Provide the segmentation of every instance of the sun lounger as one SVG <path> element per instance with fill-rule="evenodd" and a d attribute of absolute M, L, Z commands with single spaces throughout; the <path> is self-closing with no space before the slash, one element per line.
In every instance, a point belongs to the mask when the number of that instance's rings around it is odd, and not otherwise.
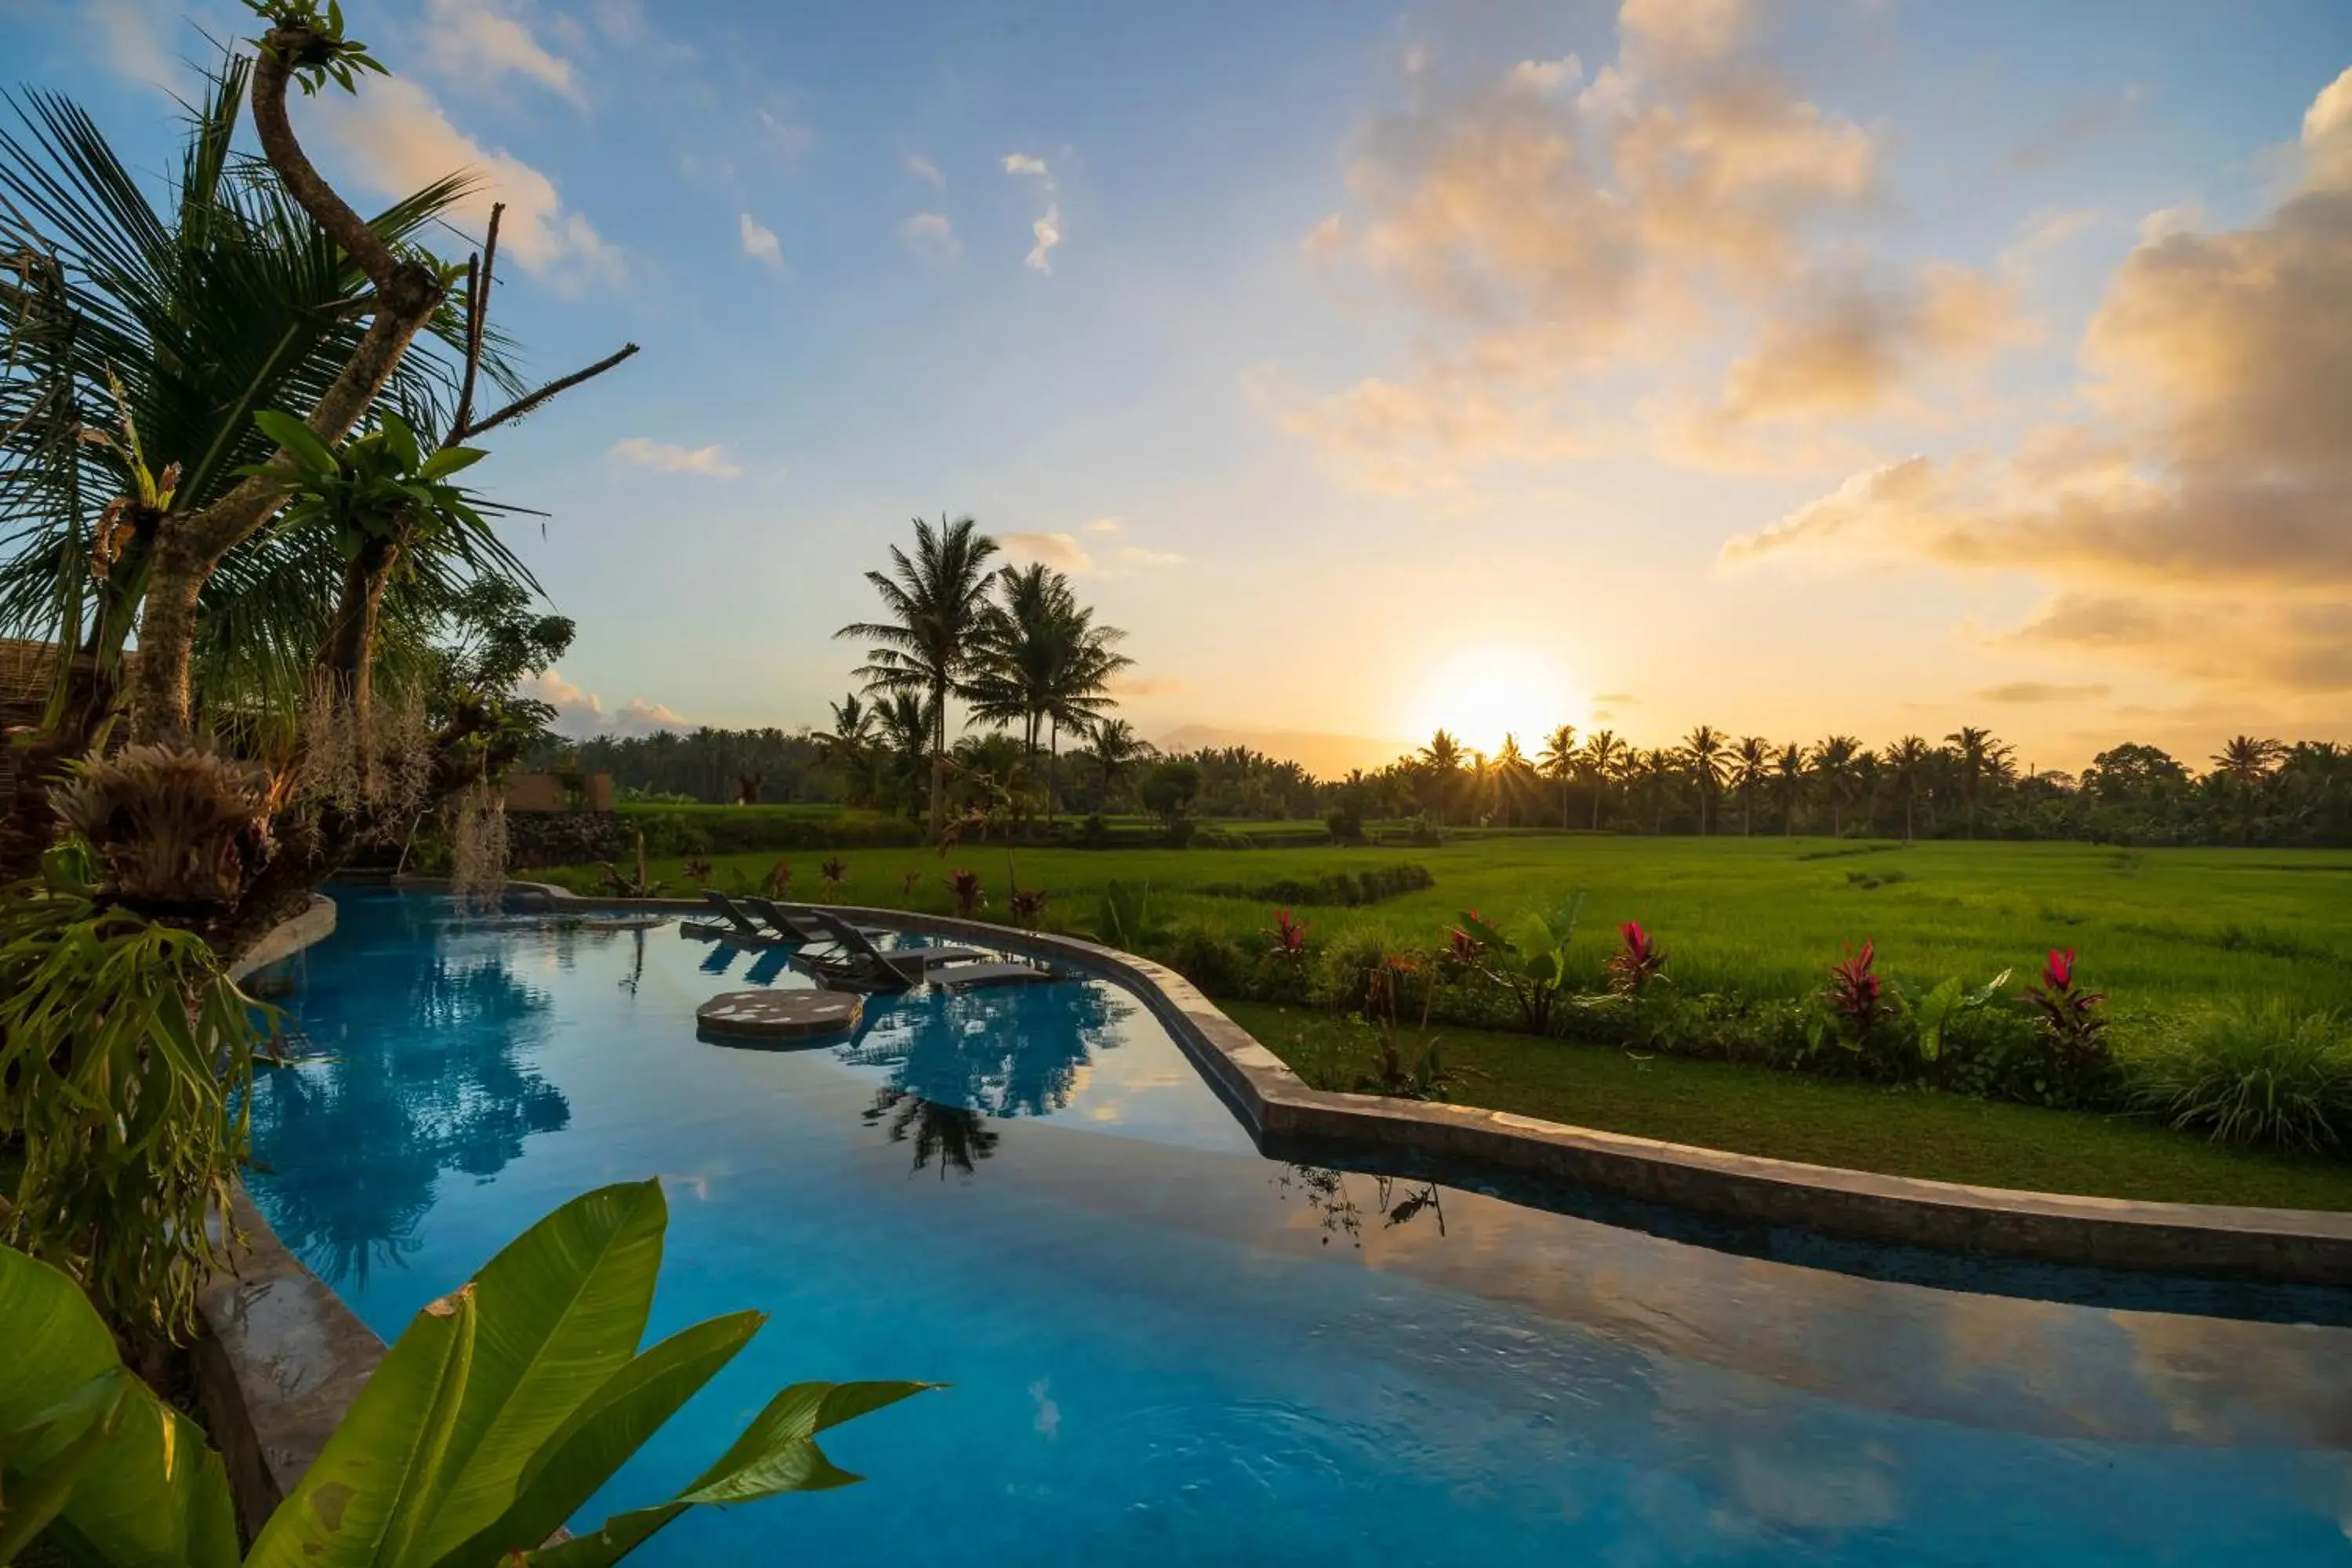
<path fill-rule="evenodd" d="M 980 949 L 951 946 L 925 946 L 884 950 L 875 944 L 869 934 L 825 910 L 809 910 L 804 916 L 822 934 L 822 948 L 815 942 L 795 957 L 794 966 L 835 988 L 871 991 L 900 991 L 919 984 L 942 966 L 995 956 Z"/>
<path fill-rule="evenodd" d="M 768 947 L 791 940 L 762 928 L 725 894 L 716 889 L 704 889 L 704 899 L 724 918 L 721 921 L 686 921 L 681 924 L 682 934 L 698 940 L 719 941 L 742 945 Z"/>
<path fill-rule="evenodd" d="M 745 897 L 740 903 L 766 923 L 771 931 L 793 942 L 831 942 L 834 937 L 818 923 L 813 911 L 785 909 L 773 900 L 760 897 Z M 869 937 L 887 934 L 879 928 L 855 928 Z"/>

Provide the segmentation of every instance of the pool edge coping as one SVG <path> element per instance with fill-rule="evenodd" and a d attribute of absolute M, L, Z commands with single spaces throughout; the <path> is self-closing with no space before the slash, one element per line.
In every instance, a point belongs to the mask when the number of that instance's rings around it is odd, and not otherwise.
<path fill-rule="evenodd" d="M 885 930 L 946 934 L 1071 965 L 1119 983 L 1143 999 L 1260 1144 L 1388 1148 L 1542 1175 L 1700 1215 L 1942 1251 L 2095 1268 L 2352 1288 L 2352 1213 L 2169 1203 L 1985 1187 L 1776 1159 L 1563 1124 L 1506 1111 L 1315 1089 L 1178 973 L 1152 961 L 1085 940 L 927 913 L 846 905 L 824 908 Z M 709 910 L 703 900 L 611 898 L 579 894 L 551 883 L 515 880 L 508 886 L 571 908 L 694 912 Z"/>
<path fill-rule="evenodd" d="M 385 1343 L 336 1293 L 283 1245 L 239 1181 L 233 1183 L 229 1219 L 237 1237 L 227 1269 L 215 1271 L 200 1286 L 195 1305 L 202 1329 L 190 1348 L 209 1438 L 223 1458 L 239 1518 L 251 1538 L 308 1470 L 386 1352 Z M 331 935 L 337 926 L 337 905 L 324 894 L 313 893 L 307 907 L 271 930 L 229 973 L 234 981 L 289 959 Z"/>

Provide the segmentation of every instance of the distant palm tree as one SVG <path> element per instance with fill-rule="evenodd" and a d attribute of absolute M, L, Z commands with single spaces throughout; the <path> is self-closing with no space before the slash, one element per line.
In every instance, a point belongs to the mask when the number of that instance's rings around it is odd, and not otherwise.
<path fill-rule="evenodd" d="M 1609 785 L 1618 775 L 1627 753 L 1627 746 L 1612 731 L 1603 729 L 1588 737 L 1579 758 L 1579 772 L 1589 781 L 1593 795 L 1591 826 L 1596 831 L 1601 824 L 1603 801 Z"/>
<path fill-rule="evenodd" d="M 2011 748 L 1999 742 L 1989 731 L 1965 725 L 1946 737 L 1946 742 L 1955 749 L 1959 767 L 1967 837 L 1972 839 L 1975 835 L 1979 788 L 1988 776 L 1997 778 L 2006 773 Z"/>
<path fill-rule="evenodd" d="M 1050 823 L 1057 809 L 1058 736 L 1063 727 L 1084 732 L 1101 711 L 1114 704 L 1108 689 L 1111 679 L 1133 662 L 1115 647 L 1126 634 L 1117 627 L 1095 626 L 1092 609 L 1078 604 L 1066 574 L 1039 563 L 1024 568 L 1007 568 L 998 576 L 1001 603 L 992 607 L 979 630 L 968 689 L 972 717 L 979 721 L 1019 725 L 1033 768 L 1044 731 L 1046 752 L 1046 814 Z"/>
<path fill-rule="evenodd" d="M 1458 776 L 1464 764 L 1465 753 L 1458 741 L 1441 727 L 1419 753 L 1422 763 L 1433 778 L 1438 816 L 1441 825 L 1446 821 L 1448 805 L 1455 791 Z"/>
<path fill-rule="evenodd" d="M 1488 777 L 1510 826 L 1520 826 L 1524 811 L 1539 791 L 1537 772 L 1519 747 L 1515 735 L 1507 733 L 1504 744 L 1488 764 Z"/>
<path fill-rule="evenodd" d="M 1916 801 L 1922 779 L 1933 754 L 1932 749 L 1923 738 L 1914 734 L 1906 734 L 1887 748 L 1885 758 L 1889 772 L 1904 794 L 1906 842 L 1913 840 Z"/>
<path fill-rule="evenodd" d="M 1699 828 L 1702 837 L 1709 833 L 1712 800 L 1723 783 L 1727 760 L 1725 737 L 1706 724 L 1699 724 L 1685 737 L 1679 758 L 1699 791 Z"/>
<path fill-rule="evenodd" d="M 938 839 L 945 826 L 947 752 L 946 711 L 949 697 L 963 695 L 990 613 L 987 594 L 995 575 L 986 564 L 999 548 L 969 516 L 950 523 L 943 517 L 936 531 L 927 521 L 915 519 L 916 552 L 912 560 L 896 545 L 890 547 L 892 572 L 870 571 L 865 574 L 880 596 L 888 620 L 846 625 L 835 635 L 870 642 L 867 662 L 856 671 L 875 690 L 920 693 L 927 699 L 933 726 L 930 748 L 929 836 Z"/>
<path fill-rule="evenodd" d="M 1842 836 L 1842 812 L 1850 798 L 1858 776 L 1858 763 L 1863 753 L 1858 740 L 1852 736 L 1832 734 L 1820 742 L 1812 750 L 1809 764 L 1817 787 L 1831 808 L 1833 838 Z"/>
<path fill-rule="evenodd" d="M 2286 748 L 2275 739 L 2259 739 L 2242 734 L 2231 739 L 2211 760 L 2217 770 L 2232 781 L 2236 787 L 2240 805 L 2239 837 L 2242 843 L 2250 839 L 2257 795 L 2286 754 Z"/>
<path fill-rule="evenodd" d="M 1650 800 L 1654 815 L 1653 834 L 1662 835 L 1664 816 L 1674 783 L 1683 774 L 1683 759 L 1675 752 L 1663 748 L 1636 752 L 1628 772 L 1640 783 Z"/>
<path fill-rule="evenodd" d="M 1543 778 L 1558 784 L 1559 793 L 1560 826 L 1564 831 L 1569 826 L 1570 786 L 1578 771 L 1577 731 L 1573 726 L 1564 724 L 1555 728 L 1547 737 L 1538 758 L 1538 772 Z"/>
<path fill-rule="evenodd" d="M 1099 721 L 1092 728 L 1086 757 L 1095 775 L 1105 805 L 1112 800 L 1120 775 L 1152 752 L 1150 747 L 1141 741 L 1128 720 L 1111 718 Z"/>
<path fill-rule="evenodd" d="M 877 744 L 872 765 L 877 792 L 887 783 L 897 804 L 893 809 L 906 808 L 918 815 L 936 727 L 931 706 L 917 692 L 902 689 L 871 707 Z"/>
<path fill-rule="evenodd" d="M 872 753 L 876 710 L 863 702 L 858 694 L 851 693 L 839 702 L 828 704 L 833 717 L 832 730 L 813 731 L 809 738 L 817 744 L 820 761 L 833 771 L 841 781 L 851 805 L 869 805 L 876 783 Z"/>
<path fill-rule="evenodd" d="M 1769 779 L 1773 760 L 1769 742 L 1762 737 L 1749 736 L 1741 740 L 1732 759 L 1732 781 L 1741 799 L 1743 837 L 1752 833 L 1753 801 L 1755 794 Z"/>
<path fill-rule="evenodd" d="M 1782 748 L 1774 763 L 1778 781 L 1784 837 L 1792 836 L 1797 805 L 1807 773 L 1808 758 L 1802 747 L 1793 742 Z"/>

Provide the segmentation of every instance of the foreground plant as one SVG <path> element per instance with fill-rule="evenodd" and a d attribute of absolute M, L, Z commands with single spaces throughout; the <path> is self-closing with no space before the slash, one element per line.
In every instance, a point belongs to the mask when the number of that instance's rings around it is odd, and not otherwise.
<path fill-rule="evenodd" d="M 1528 1032 L 1549 1034 L 1554 1002 L 1567 988 L 1569 977 L 1568 951 L 1573 940 L 1586 895 L 1579 889 L 1550 912 L 1529 911 L 1514 923 L 1507 933 L 1482 921 L 1475 910 L 1463 912 L 1461 927 L 1453 933 L 1456 960 L 1512 995 Z"/>
<path fill-rule="evenodd" d="M 1302 971 L 1309 953 L 1307 938 L 1311 923 L 1296 919 L 1287 909 L 1276 910 L 1274 926 L 1265 934 L 1274 939 L 1266 951 L 1268 955 L 1283 962 L 1296 973 Z"/>
<path fill-rule="evenodd" d="M 394 1345 L 309 1471 L 258 1532 L 246 1564 L 315 1568 L 584 1568 L 618 1562 L 686 1510 L 855 1483 L 815 1444 L 817 1434 L 933 1386 L 908 1382 L 795 1384 L 776 1394 L 719 1459 L 668 1501 L 612 1516 L 596 1531 L 550 1547 L 548 1539 L 757 1333 L 765 1317 L 747 1310 L 698 1324 L 640 1352 L 662 1254 L 667 1211 L 657 1182 L 600 1188 L 566 1203 L 492 1258 L 467 1285 L 425 1308 Z M 67 1276 L 13 1249 L 0 1252 L 0 1563 L 36 1543 L 70 1561 L 110 1568 L 228 1568 L 240 1561 L 224 1463 L 194 1425 L 122 1368 L 107 1328 Z"/>
<path fill-rule="evenodd" d="M 1605 966 L 1611 991 L 1619 997 L 1638 1004 L 1652 985 L 1665 980 L 1666 953 L 1637 921 L 1627 921 L 1620 926 L 1621 948 L 1612 954 Z"/>
<path fill-rule="evenodd" d="M 204 1274 L 220 1261 L 214 1237 L 227 1221 L 229 1187 L 247 1147 L 247 1097 L 257 1039 L 253 1002 L 228 980 L 214 951 L 193 933 L 159 924 L 124 907 L 102 908 L 68 869 L 68 856 L 52 855 L 46 883 L 21 884 L 0 895 L 0 1151 L 14 1176 L 0 1219 L 0 1239 L 67 1272 L 137 1346 L 152 1350 L 193 1328 L 194 1291 Z M 20 1358 L 21 1345 L 0 1332 L 0 1363 Z"/>
<path fill-rule="evenodd" d="M 1024 931 L 1034 931 L 1042 917 L 1045 907 L 1051 895 L 1045 889 L 1022 889 L 1015 887 L 1009 894 L 1008 902 L 1009 910 L 1016 923 Z"/>
<path fill-rule="evenodd" d="M 828 899 L 837 902 L 845 884 L 849 869 L 846 861 L 836 857 L 828 858 L 820 865 L 819 874 L 825 886 Z"/>
<path fill-rule="evenodd" d="M 959 868 L 950 872 L 945 880 L 955 904 L 955 911 L 958 917 L 968 920 L 975 918 L 986 900 L 983 884 L 978 871 L 968 868 Z"/>
<path fill-rule="evenodd" d="M 2077 984 L 2075 949 L 2050 950 L 2038 984 L 2027 986 L 2024 996 L 2040 1015 L 2043 1036 L 2051 1055 L 2050 1074 L 2070 1093 L 2079 1097 L 2093 1089 L 2113 1070 L 2113 1058 L 2104 1037 L 2108 1021 L 2101 1011 L 2106 994 L 2087 990 Z"/>

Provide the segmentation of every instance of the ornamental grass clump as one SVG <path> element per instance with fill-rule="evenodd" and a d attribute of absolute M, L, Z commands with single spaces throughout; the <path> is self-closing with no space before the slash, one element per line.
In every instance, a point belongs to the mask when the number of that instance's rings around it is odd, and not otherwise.
<path fill-rule="evenodd" d="M 2128 1096 L 2132 1107 L 2177 1129 L 2205 1131 L 2214 1142 L 2302 1152 L 2343 1154 L 2352 1135 L 2352 1026 L 2337 1012 L 2298 1010 L 2280 997 L 2240 998 L 2190 1019 L 2133 1064 Z"/>

